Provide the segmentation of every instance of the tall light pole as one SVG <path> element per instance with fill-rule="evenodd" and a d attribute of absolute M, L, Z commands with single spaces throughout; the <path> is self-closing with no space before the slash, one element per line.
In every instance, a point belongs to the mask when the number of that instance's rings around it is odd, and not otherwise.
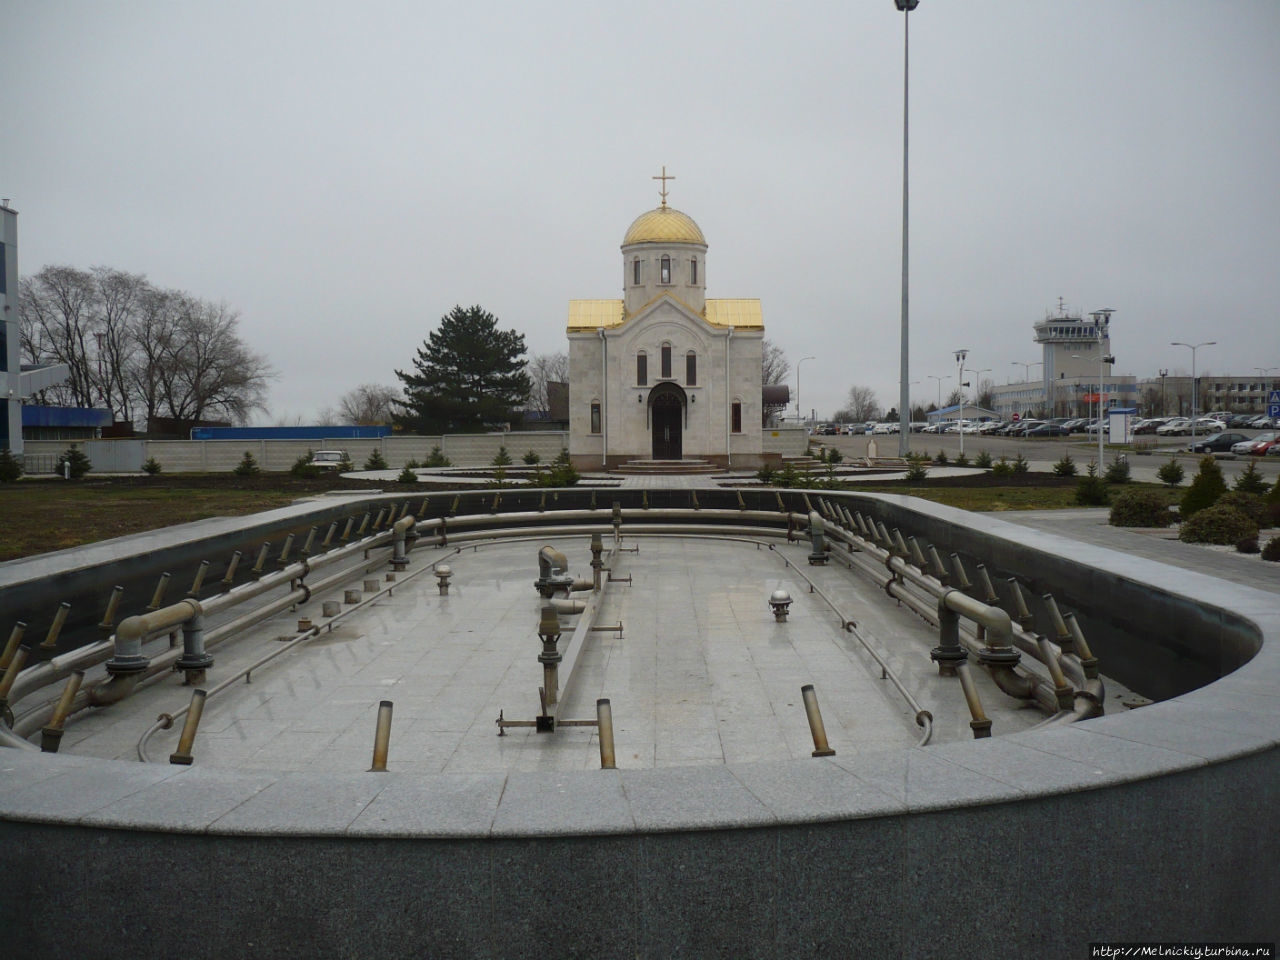
<path fill-rule="evenodd" d="M 909 13 L 917 7 L 919 0 L 895 0 L 896 9 L 904 13 L 904 59 L 903 194 L 902 261 L 900 363 L 900 415 L 899 456 L 906 457 L 909 451 L 908 293 L 908 115 Z"/>
<path fill-rule="evenodd" d="M 1168 369 L 1159 369 L 1159 375 L 1161 382 L 1161 391 L 1160 414 L 1162 417 L 1166 415 L 1165 388 L 1166 377 L 1168 376 Z"/>
<path fill-rule="evenodd" d="M 1029 367 L 1038 365 L 1043 366 L 1044 362 L 1042 361 L 1031 362 L 1011 361 L 1012 365 L 1024 367 L 1024 383 L 1029 383 Z M 1052 413 L 1052 403 L 1049 407 Z"/>
<path fill-rule="evenodd" d="M 1171 345 L 1188 347 L 1192 352 L 1192 384 L 1193 392 L 1192 396 L 1191 439 L 1192 446 L 1195 442 L 1198 395 L 1198 384 L 1196 376 L 1196 352 L 1201 346 L 1216 345 L 1216 341 L 1208 341 L 1192 345 L 1184 342 L 1171 342 Z"/>
<path fill-rule="evenodd" d="M 812 356 L 806 356 L 797 362 L 796 370 L 797 382 L 796 394 L 797 412 L 797 417 L 799 421 L 803 421 L 802 409 L 800 405 L 800 369 L 803 362 L 816 358 Z"/>
<path fill-rule="evenodd" d="M 960 439 L 959 448 L 959 455 L 963 456 L 963 445 L 964 408 L 965 404 L 963 388 L 967 384 L 963 382 L 964 364 L 968 351 L 967 349 L 959 349 L 954 353 L 958 368 L 957 380 L 960 397 L 958 425 L 958 431 Z"/>
<path fill-rule="evenodd" d="M 928 378 L 933 379 L 937 382 L 937 398 L 936 409 L 941 409 L 941 382 L 951 378 L 950 375 L 942 376 L 932 375 L 928 375 Z"/>

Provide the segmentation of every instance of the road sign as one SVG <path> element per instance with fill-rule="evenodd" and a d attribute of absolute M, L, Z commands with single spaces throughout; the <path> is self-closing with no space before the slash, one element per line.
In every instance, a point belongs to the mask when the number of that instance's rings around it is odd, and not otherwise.
<path fill-rule="evenodd" d="M 1269 392 L 1268 403 L 1268 416 L 1272 418 L 1276 418 L 1280 417 L 1280 390 L 1273 390 Z"/>

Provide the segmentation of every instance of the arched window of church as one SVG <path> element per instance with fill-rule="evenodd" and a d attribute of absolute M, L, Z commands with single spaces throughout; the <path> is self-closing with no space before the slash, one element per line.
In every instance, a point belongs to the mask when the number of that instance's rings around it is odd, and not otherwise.
<path fill-rule="evenodd" d="M 601 405 L 599 401 L 593 401 L 590 406 L 590 432 L 593 434 L 601 434 Z"/>
<path fill-rule="evenodd" d="M 661 348 L 661 377 L 669 380 L 672 376 L 672 366 L 671 347 L 670 343 L 664 343 Z"/>
<path fill-rule="evenodd" d="M 690 285 L 697 285 L 698 281 L 698 261 L 694 257 L 690 262 Z"/>
<path fill-rule="evenodd" d="M 731 431 L 734 433 L 742 433 L 742 406 L 741 401 L 735 400 L 731 406 Z"/>
<path fill-rule="evenodd" d="M 661 259 L 661 283 L 666 284 L 671 284 L 671 261 L 669 256 L 663 256 Z"/>
<path fill-rule="evenodd" d="M 639 386 L 643 386 L 647 385 L 647 354 L 642 351 L 637 354 L 636 365 L 636 381 Z"/>
<path fill-rule="evenodd" d="M 633 274 L 632 281 L 634 285 L 639 285 L 641 281 L 641 267 L 639 258 L 633 258 Z"/>
<path fill-rule="evenodd" d="M 697 384 L 697 360 L 696 355 L 693 351 L 689 351 L 686 358 L 686 384 L 692 386 Z"/>

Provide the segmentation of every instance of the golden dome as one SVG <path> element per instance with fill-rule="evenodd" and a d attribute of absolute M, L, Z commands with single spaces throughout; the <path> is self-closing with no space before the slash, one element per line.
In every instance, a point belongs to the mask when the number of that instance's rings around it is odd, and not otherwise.
<path fill-rule="evenodd" d="M 664 205 L 647 212 L 636 218 L 630 226 L 623 240 L 622 246 L 639 243 L 659 243 L 663 242 L 694 243 L 706 246 L 706 241 L 700 229 L 694 220 L 683 212 Z"/>

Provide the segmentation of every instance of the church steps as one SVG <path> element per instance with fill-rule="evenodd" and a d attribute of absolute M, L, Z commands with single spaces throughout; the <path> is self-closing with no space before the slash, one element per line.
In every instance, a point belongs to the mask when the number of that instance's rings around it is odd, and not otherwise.
<path fill-rule="evenodd" d="M 631 460 L 615 468 L 612 472 L 628 475 L 700 475 L 725 473 L 725 470 L 704 460 L 687 459 L 681 460 L 653 460 Z"/>

